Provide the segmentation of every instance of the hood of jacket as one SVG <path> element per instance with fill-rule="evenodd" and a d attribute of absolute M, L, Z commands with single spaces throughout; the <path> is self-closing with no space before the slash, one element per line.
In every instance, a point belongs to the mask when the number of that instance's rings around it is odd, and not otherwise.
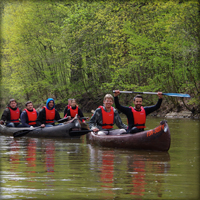
<path fill-rule="evenodd" d="M 55 103 L 54 99 L 52 98 L 48 98 L 46 102 L 46 106 L 48 110 L 49 109 L 50 110 L 50 109 L 48 105 L 49 102 L 52 101 L 54 102 L 54 104 L 53 108 L 51 110 L 53 109 L 54 107 L 55 109 Z"/>

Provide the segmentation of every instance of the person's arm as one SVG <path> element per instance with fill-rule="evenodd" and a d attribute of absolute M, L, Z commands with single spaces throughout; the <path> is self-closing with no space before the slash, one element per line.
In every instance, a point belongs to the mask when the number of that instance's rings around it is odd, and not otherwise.
<path fill-rule="evenodd" d="M 5 122 L 5 121 L 9 122 L 10 120 L 10 112 L 8 108 L 6 108 L 3 113 L 1 119 L 1 120 Z"/>
<path fill-rule="evenodd" d="M 120 128 L 127 129 L 127 125 L 124 124 L 121 119 L 116 109 L 114 113 L 115 122 L 118 128 Z"/>
<path fill-rule="evenodd" d="M 45 123 L 46 114 L 45 111 L 44 107 L 41 111 L 40 109 L 40 113 L 39 111 L 36 121 L 37 126 L 42 126 L 40 125 Z"/>
<path fill-rule="evenodd" d="M 99 107 L 98 109 L 96 109 L 94 113 L 89 122 L 89 128 L 92 130 L 94 130 L 94 132 L 97 132 L 101 129 L 103 128 L 98 127 L 97 123 L 99 120 L 100 122 L 102 118 L 101 114 L 100 109 Z"/>
<path fill-rule="evenodd" d="M 120 105 L 119 102 L 118 96 L 115 96 L 114 99 L 115 105 L 118 110 L 125 114 L 127 114 L 127 111 L 128 113 L 130 108 L 125 106 Z"/>
<path fill-rule="evenodd" d="M 55 120 L 57 120 L 61 119 L 59 112 L 55 109 Z"/>
<path fill-rule="evenodd" d="M 147 115 L 155 111 L 160 108 L 162 101 L 161 97 L 160 100 L 159 98 L 157 104 L 152 106 L 144 107 L 146 114 Z"/>
<path fill-rule="evenodd" d="M 78 114 L 81 118 L 84 117 L 84 116 L 80 108 L 78 108 Z"/>
<path fill-rule="evenodd" d="M 29 127 L 32 126 L 27 123 L 28 119 L 26 111 L 25 111 L 23 112 L 22 112 L 20 116 L 21 122 L 23 127 Z"/>
<path fill-rule="evenodd" d="M 67 112 L 67 116 L 71 116 L 70 109 L 68 109 Z"/>
<path fill-rule="evenodd" d="M 67 113 L 68 107 L 65 107 L 64 113 L 64 117 Z"/>

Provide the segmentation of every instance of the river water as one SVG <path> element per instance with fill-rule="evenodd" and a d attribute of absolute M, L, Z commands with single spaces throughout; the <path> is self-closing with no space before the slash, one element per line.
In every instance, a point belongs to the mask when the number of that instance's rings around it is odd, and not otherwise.
<path fill-rule="evenodd" d="M 84 135 L 79 139 L 43 139 L 23 137 L 15 139 L 12 137 L 0 136 L 1 146 L 1 199 L 100 199 L 113 199 L 117 200 L 122 199 L 199 199 L 199 135 L 200 121 L 188 119 L 167 119 L 171 134 L 171 146 L 168 152 L 142 151 L 129 150 L 97 147 L 89 144 Z M 148 117 L 146 125 L 148 129 L 156 127 L 163 118 L 156 118 Z M 122 121 L 126 122 L 125 117 Z"/>

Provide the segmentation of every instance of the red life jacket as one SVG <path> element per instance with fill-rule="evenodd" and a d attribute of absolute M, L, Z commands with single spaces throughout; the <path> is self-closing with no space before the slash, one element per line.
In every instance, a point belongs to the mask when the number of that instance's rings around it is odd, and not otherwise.
<path fill-rule="evenodd" d="M 134 121 L 134 126 L 135 126 L 139 129 L 146 128 L 145 124 L 146 120 L 146 114 L 144 109 L 141 105 L 141 111 L 137 111 L 132 107 L 130 107 L 132 110 Z"/>
<path fill-rule="evenodd" d="M 55 108 L 54 108 L 51 110 L 47 109 L 46 106 L 44 106 L 46 114 L 46 123 L 54 123 L 55 115 Z"/>
<path fill-rule="evenodd" d="M 36 109 L 35 111 L 34 107 L 32 112 L 28 111 L 30 110 L 24 109 L 26 111 L 28 118 L 28 124 L 31 125 L 35 125 L 36 124 L 37 114 Z"/>
<path fill-rule="evenodd" d="M 70 108 L 70 114 L 72 118 L 76 116 L 77 113 L 78 115 L 78 106 L 76 106 L 76 109 L 72 109 L 71 105 Z"/>
<path fill-rule="evenodd" d="M 10 121 L 15 123 L 19 123 L 20 121 L 19 122 L 20 115 L 20 111 L 18 107 L 16 110 L 14 110 L 9 107 L 8 107 L 10 111 Z"/>
<path fill-rule="evenodd" d="M 111 107 L 111 111 L 110 112 L 106 112 L 103 108 L 103 106 L 98 106 L 101 108 L 102 114 L 102 124 L 103 122 L 102 127 L 104 129 L 112 129 L 114 124 L 114 112 L 113 107 Z"/>

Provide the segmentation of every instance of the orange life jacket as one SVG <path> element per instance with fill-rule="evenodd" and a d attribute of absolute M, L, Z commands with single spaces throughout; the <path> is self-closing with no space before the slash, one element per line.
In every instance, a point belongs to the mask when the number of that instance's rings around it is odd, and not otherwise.
<path fill-rule="evenodd" d="M 103 122 L 102 127 L 104 129 L 112 129 L 114 124 L 114 112 L 113 107 L 111 107 L 111 111 L 110 112 L 106 112 L 103 108 L 103 106 L 98 106 L 101 108 L 102 116 L 102 124 Z"/>
<path fill-rule="evenodd" d="M 72 118 L 76 116 L 77 113 L 78 115 L 78 106 L 76 106 L 76 109 L 72 109 L 71 105 L 70 108 L 70 114 Z"/>
<path fill-rule="evenodd" d="M 139 129 L 146 128 L 145 124 L 146 120 L 146 114 L 144 109 L 141 105 L 141 111 L 137 111 L 132 107 L 131 107 L 133 115 L 134 121 L 134 126 L 135 126 Z"/>
<path fill-rule="evenodd" d="M 33 108 L 33 111 L 30 112 L 29 110 L 25 109 L 24 110 L 26 111 L 28 118 L 28 124 L 31 125 L 35 125 L 36 124 L 37 114 L 36 110 Z"/>
<path fill-rule="evenodd" d="M 46 114 L 46 123 L 54 123 L 55 115 L 55 108 L 54 108 L 51 110 L 50 110 L 46 108 L 48 107 L 44 106 Z"/>
<path fill-rule="evenodd" d="M 10 111 L 10 121 L 15 123 L 19 123 L 20 121 L 19 122 L 20 115 L 20 111 L 18 107 L 16 110 L 14 110 L 9 107 L 8 107 Z"/>

